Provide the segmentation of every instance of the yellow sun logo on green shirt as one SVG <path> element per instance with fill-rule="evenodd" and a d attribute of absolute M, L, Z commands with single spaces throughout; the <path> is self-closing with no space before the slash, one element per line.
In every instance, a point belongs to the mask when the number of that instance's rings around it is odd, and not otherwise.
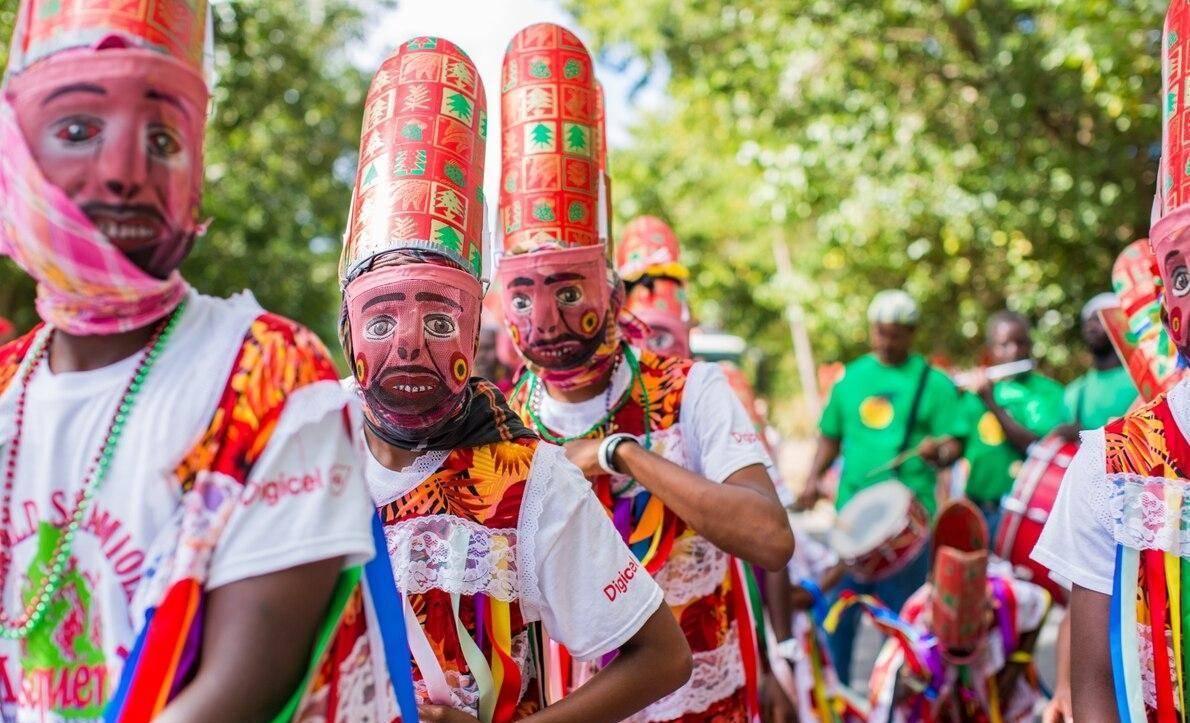
<path fill-rule="evenodd" d="M 894 410 L 892 405 L 886 397 L 880 396 L 872 396 L 867 398 L 860 404 L 859 413 L 861 421 L 866 427 L 877 430 L 886 429 L 894 419 Z"/>

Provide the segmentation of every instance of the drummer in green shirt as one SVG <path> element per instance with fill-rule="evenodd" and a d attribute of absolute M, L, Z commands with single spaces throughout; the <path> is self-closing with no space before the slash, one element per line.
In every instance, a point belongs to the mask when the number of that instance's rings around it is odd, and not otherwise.
<path fill-rule="evenodd" d="M 966 440 L 965 457 L 968 463 L 966 494 L 984 513 L 993 539 L 1000 516 L 1000 499 L 1010 492 L 1016 475 L 1031 445 L 1066 421 L 1063 386 L 1034 370 L 997 380 L 989 376 L 987 369 L 1033 358 L 1029 323 L 1021 314 L 1002 310 L 990 318 L 987 329 L 988 368 L 977 370 L 969 375 L 964 384 L 969 393 L 963 396 L 962 407 L 970 432 Z"/>
<path fill-rule="evenodd" d="M 959 391 L 944 373 L 932 368 L 923 357 L 910 353 L 920 311 L 912 298 L 901 290 L 887 290 L 876 294 L 868 310 L 871 353 L 851 362 L 833 388 L 821 418 L 818 444 L 811 470 L 797 505 L 805 509 L 824 494 L 822 478 L 837 458 L 842 458 L 842 472 L 834 502 L 840 508 L 860 490 L 894 478 L 907 486 L 932 516 L 936 508 L 936 468 L 950 465 L 962 454 L 962 441 L 967 435 L 965 419 L 958 413 Z M 874 594 L 896 611 L 926 579 L 930 557 L 925 551 L 894 576 L 874 583 L 863 583 L 847 575 L 838 588 Z M 849 683 L 851 654 L 858 622 L 857 610 L 845 612 L 829 642 L 840 680 Z"/>
<path fill-rule="evenodd" d="M 1098 316 L 1100 310 L 1118 306 L 1118 301 L 1114 294 L 1106 292 L 1093 297 L 1081 310 L 1082 336 L 1092 356 L 1092 366 L 1086 373 L 1070 383 L 1065 389 L 1065 403 L 1068 419 L 1076 430 L 1098 429 L 1113 419 L 1124 415 L 1137 400 L 1138 394 L 1130 375 L 1122 363 Z"/>

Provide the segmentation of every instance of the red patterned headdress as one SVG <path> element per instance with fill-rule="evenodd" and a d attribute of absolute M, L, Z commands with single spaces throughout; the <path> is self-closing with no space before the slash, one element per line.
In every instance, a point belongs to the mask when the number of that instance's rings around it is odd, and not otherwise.
<path fill-rule="evenodd" d="M 138 47 L 158 51 L 189 66 L 201 76 L 209 76 L 210 40 L 208 29 L 208 0 L 23 0 L 19 9 L 6 72 L 14 74 L 59 51 L 77 48 L 90 48 L 111 36 L 118 36 Z"/>
<path fill-rule="evenodd" d="M 655 216 L 642 216 L 634 219 L 626 225 L 616 253 L 616 264 L 621 277 L 627 282 L 633 282 L 645 275 L 667 277 L 683 281 L 688 277 L 688 271 L 681 261 L 680 243 L 676 235 L 665 222 Z"/>
<path fill-rule="evenodd" d="M 378 254 L 399 250 L 432 251 L 446 256 L 480 279 L 484 273 L 484 204 L 482 185 L 487 126 L 486 101 L 480 76 L 470 58 L 454 44 L 439 38 L 421 37 L 409 40 L 385 61 L 374 77 L 366 100 L 358 171 L 339 273 L 344 281 Z"/>
<path fill-rule="evenodd" d="M 542 22 L 524 29 L 513 38 L 504 57 L 502 92 L 502 174 L 499 211 L 504 253 L 515 254 L 546 247 L 574 248 L 600 245 L 600 171 L 602 152 L 598 92 L 590 54 L 576 35 L 557 25 Z"/>
<path fill-rule="evenodd" d="M 988 615 L 990 602 L 987 577 L 989 531 L 980 510 L 965 498 L 949 501 L 939 512 L 934 526 L 932 587 L 929 599 L 931 630 L 941 643 L 945 655 L 959 662 L 976 653 L 989 624 Z"/>

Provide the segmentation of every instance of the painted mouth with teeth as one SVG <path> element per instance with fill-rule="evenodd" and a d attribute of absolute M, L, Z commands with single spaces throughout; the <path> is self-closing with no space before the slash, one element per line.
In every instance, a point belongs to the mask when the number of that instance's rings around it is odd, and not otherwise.
<path fill-rule="evenodd" d="M 589 339 L 582 339 L 575 336 L 545 340 L 533 344 L 525 353 L 531 361 L 545 368 L 562 370 L 574 368 L 579 366 L 588 360 L 598 347 L 601 340 L 601 334 Z"/>
<path fill-rule="evenodd" d="M 425 368 L 421 368 L 415 371 L 404 369 L 389 372 L 378 380 L 377 385 L 383 396 L 388 399 L 394 408 L 407 407 L 409 412 L 425 411 L 442 402 L 450 393 L 444 381 L 437 373 Z"/>
<path fill-rule="evenodd" d="M 160 213 L 151 207 L 141 205 L 120 207 L 103 204 L 90 204 L 83 209 L 87 216 L 100 232 L 112 243 L 125 252 L 139 250 L 143 245 L 159 240 L 166 230 L 166 225 Z"/>

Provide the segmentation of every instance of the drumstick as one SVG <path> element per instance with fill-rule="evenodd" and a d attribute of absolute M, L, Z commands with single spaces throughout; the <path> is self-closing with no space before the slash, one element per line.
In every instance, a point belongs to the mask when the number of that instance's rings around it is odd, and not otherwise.
<path fill-rule="evenodd" d="M 874 476 L 896 468 L 900 466 L 910 459 L 920 455 L 923 447 L 930 438 L 925 438 L 917 446 L 899 454 L 888 462 L 869 471 L 866 476 L 869 479 Z M 945 436 L 933 441 L 941 444 L 954 438 L 949 436 Z"/>

